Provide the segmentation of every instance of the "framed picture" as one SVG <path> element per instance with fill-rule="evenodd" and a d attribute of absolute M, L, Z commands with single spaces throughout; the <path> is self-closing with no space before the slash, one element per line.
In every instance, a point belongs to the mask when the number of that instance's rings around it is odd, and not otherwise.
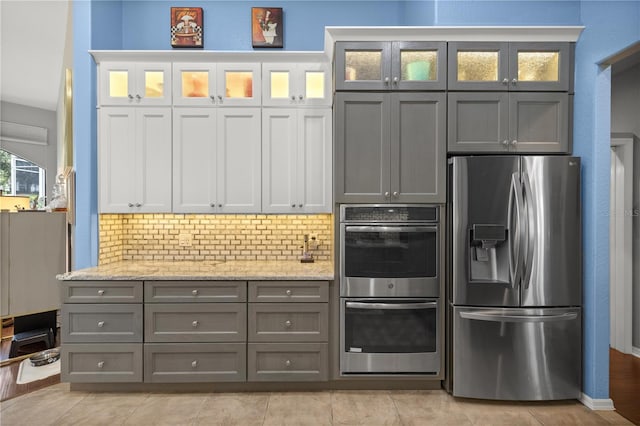
<path fill-rule="evenodd" d="M 199 7 L 171 7 L 171 46 L 177 48 L 203 48 L 203 9 Z"/>
<path fill-rule="evenodd" d="M 252 47 L 257 48 L 267 47 L 268 48 L 283 48 L 283 8 L 265 8 L 253 7 L 251 13 Z"/>

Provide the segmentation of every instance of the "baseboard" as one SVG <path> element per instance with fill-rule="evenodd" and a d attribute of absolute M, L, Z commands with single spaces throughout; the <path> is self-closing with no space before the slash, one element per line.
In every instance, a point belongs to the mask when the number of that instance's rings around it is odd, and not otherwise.
<path fill-rule="evenodd" d="M 631 350 L 632 355 L 633 355 L 640 358 L 640 347 L 638 347 L 632 346 L 632 352 Z"/>
<path fill-rule="evenodd" d="M 582 393 L 580 398 L 580 402 L 588 408 L 595 411 L 611 411 L 615 410 L 612 399 L 608 398 L 604 399 L 594 399 L 583 393 Z"/>

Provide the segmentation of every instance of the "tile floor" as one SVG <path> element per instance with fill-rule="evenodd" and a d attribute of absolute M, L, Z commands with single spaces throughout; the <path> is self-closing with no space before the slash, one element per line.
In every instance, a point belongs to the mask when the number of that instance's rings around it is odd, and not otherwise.
<path fill-rule="evenodd" d="M 615 412 L 593 412 L 577 402 L 529 403 L 501 403 L 453 398 L 443 391 L 338 391 L 275 393 L 179 393 L 171 394 L 70 392 L 68 383 L 60 383 L 0 403 L 0 422 L 1 426 L 20 425 L 197 425 L 368 425 L 595 425 L 627 425 L 632 424 Z"/>

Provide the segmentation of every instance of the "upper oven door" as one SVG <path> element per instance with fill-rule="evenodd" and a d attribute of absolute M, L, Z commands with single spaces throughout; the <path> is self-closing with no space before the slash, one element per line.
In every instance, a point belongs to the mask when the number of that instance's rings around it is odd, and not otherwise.
<path fill-rule="evenodd" d="M 377 225 L 355 225 L 342 223 L 341 228 L 341 295 L 360 297 L 439 297 L 438 261 L 438 225 L 405 225 L 399 224 Z"/>

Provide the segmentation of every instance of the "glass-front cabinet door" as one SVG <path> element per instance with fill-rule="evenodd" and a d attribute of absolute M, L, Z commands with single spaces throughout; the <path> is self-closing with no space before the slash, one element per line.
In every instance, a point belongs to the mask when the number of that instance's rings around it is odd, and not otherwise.
<path fill-rule="evenodd" d="M 443 90 L 446 85 L 446 44 L 442 42 L 337 42 L 336 47 L 336 90 Z"/>
<path fill-rule="evenodd" d="M 321 63 L 300 63 L 296 64 L 286 63 L 264 63 L 262 67 L 263 85 L 263 97 L 262 104 L 266 106 L 331 106 L 331 76 L 329 64 Z"/>
<path fill-rule="evenodd" d="M 448 46 L 448 89 L 453 90 L 508 90 L 509 80 L 508 43 L 494 42 L 451 42 Z"/>
<path fill-rule="evenodd" d="M 570 79 L 570 70 L 573 69 L 569 43 L 511 43 L 509 47 L 510 91 L 535 91 L 539 90 L 550 91 L 569 91 Z"/>
<path fill-rule="evenodd" d="M 261 98 L 260 91 L 260 64 L 252 63 L 206 63 L 174 63 L 173 68 L 174 83 L 173 98 L 174 105 L 187 106 L 259 106 Z"/>
<path fill-rule="evenodd" d="M 99 104 L 104 105 L 171 105 L 171 65 L 167 63 L 114 63 L 101 63 L 100 68 L 100 97 Z"/>
<path fill-rule="evenodd" d="M 448 90 L 553 91 L 572 91 L 570 71 L 573 67 L 571 44 L 560 42 L 516 42 L 512 43 L 496 42 L 451 42 L 448 46 Z"/>

